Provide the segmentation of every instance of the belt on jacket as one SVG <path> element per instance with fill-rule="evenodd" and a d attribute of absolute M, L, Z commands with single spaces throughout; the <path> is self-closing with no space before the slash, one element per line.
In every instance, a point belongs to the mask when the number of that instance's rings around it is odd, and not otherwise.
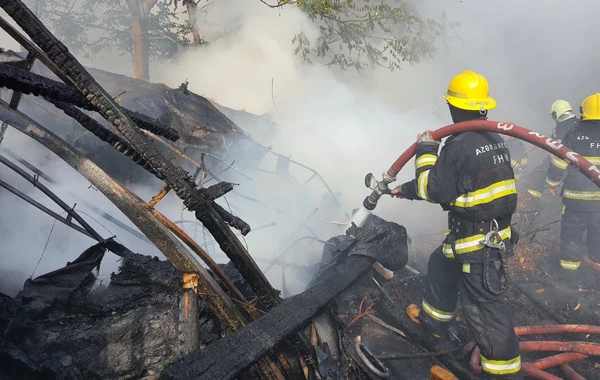
<path fill-rule="evenodd" d="M 455 258 L 458 256 L 474 252 L 484 249 L 485 245 L 481 243 L 487 234 L 495 225 L 492 220 L 486 221 L 479 221 L 475 222 L 457 218 L 449 214 L 448 219 L 448 226 L 449 230 L 447 233 L 448 236 L 444 242 L 442 247 L 444 255 L 448 258 Z M 510 218 L 496 218 L 498 225 L 498 232 L 503 240 L 510 239 L 511 235 Z"/>

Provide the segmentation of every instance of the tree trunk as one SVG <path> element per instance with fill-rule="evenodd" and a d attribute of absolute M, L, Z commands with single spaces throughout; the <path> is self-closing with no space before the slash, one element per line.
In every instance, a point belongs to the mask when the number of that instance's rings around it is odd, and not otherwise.
<path fill-rule="evenodd" d="M 188 14 L 188 19 L 191 26 L 191 29 L 194 41 L 194 46 L 200 46 L 206 42 L 202 39 L 198 30 L 197 19 L 197 13 L 196 15 L 197 7 L 197 3 L 193 0 L 187 0 L 186 3 Z"/>
<path fill-rule="evenodd" d="M 132 28 L 131 33 L 133 45 L 133 58 L 135 77 L 138 79 L 149 80 L 149 46 L 150 44 L 148 28 L 148 17 L 152 8 L 156 5 L 157 0 L 125 0 L 128 6 L 132 17 Z"/>

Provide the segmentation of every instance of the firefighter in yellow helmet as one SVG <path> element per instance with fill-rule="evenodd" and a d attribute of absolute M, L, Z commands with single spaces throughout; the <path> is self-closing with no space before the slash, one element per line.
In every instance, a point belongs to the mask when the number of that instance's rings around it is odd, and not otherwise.
<path fill-rule="evenodd" d="M 560 247 L 561 251 L 560 266 L 569 273 L 574 277 L 579 269 L 583 255 L 587 254 L 592 261 L 600 264 L 600 189 L 591 181 L 576 169 L 568 165 L 566 161 L 553 156 L 547 174 L 546 183 L 549 188 L 556 189 L 563 181 L 561 193 L 563 204 L 560 235 L 561 239 Z M 600 92 L 586 97 L 580 106 L 581 119 L 578 125 L 567 133 L 562 141 L 563 145 L 583 156 L 594 165 L 600 165 Z"/>
<path fill-rule="evenodd" d="M 551 105 L 550 114 L 556 124 L 551 137 L 559 142 L 561 142 L 567 133 L 573 128 L 577 126 L 579 121 L 568 101 L 562 100 L 557 100 Z M 551 160 L 551 155 L 548 155 L 541 165 L 535 168 L 531 178 L 528 190 L 529 195 L 534 198 L 540 199 L 545 185 L 546 171 Z"/>
<path fill-rule="evenodd" d="M 465 320 L 481 351 L 482 370 L 486 379 L 521 379 L 521 362 L 519 348 L 510 310 L 504 302 L 502 293 L 506 289 L 507 259 L 513 251 L 511 220 L 517 204 L 517 193 L 509 149 L 500 134 L 489 132 L 466 132 L 450 136 L 438 155 L 439 141 L 434 141 L 429 130 L 418 136 L 415 163 L 416 178 L 391 191 L 393 196 L 414 200 L 424 200 L 441 205 L 448 212 L 448 233 L 442 244 L 433 252 L 429 260 L 426 293 L 422 301 L 419 318 L 430 332 L 440 339 L 440 347 L 448 346 L 451 339 L 447 331 L 453 319 L 459 295 Z M 487 111 L 496 107 L 496 101 L 489 96 L 488 82 L 485 77 L 468 69 L 451 79 L 445 97 L 454 123 L 472 120 L 487 119 Z M 500 269 L 496 268 L 496 262 L 501 262 Z"/>

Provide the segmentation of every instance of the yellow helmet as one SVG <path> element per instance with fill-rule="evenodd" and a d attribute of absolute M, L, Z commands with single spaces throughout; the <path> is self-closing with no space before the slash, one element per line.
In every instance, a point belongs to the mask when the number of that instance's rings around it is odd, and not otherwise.
<path fill-rule="evenodd" d="M 581 120 L 600 120 L 600 93 L 596 93 L 591 95 L 584 99 L 580 107 L 581 116 Z"/>
<path fill-rule="evenodd" d="M 552 105 L 551 107 L 550 114 L 556 120 L 566 112 L 568 111 L 572 111 L 572 107 L 571 106 L 567 101 L 563 100 L 556 100 Z"/>
<path fill-rule="evenodd" d="M 497 102 L 489 96 L 489 85 L 485 77 L 470 70 L 466 70 L 452 78 L 448 86 L 447 92 L 444 98 L 452 105 L 457 108 L 465 110 L 481 110 L 482 108 L 486 110 L 492 109 L 497 106 Z"/>

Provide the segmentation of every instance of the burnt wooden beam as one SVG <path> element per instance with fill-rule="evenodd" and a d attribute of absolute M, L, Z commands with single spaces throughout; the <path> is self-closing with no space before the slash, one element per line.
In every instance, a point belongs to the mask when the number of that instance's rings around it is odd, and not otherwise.
<path fill-rule="evenodd" d="M 223 380 L 233 379 L 275 348 L 287 337 L 297 332 L 333 299 L 355 282 L 367 271 L 372 267 L 374 259 L 363 256 L 351 256 L 346 264 L 339 267 L 328 277 L 324 279 L 315 286 L 298 295 L 293 297 L 264 316 L 248 325 L 243 329 L 224 338 L 211 345 L 210 350 L 198 350 L 167 367 L 161 374 L 160 380 L 185 380 L 189 379 L 208 380 L 218 379 Z"/>
<path fill-rule="evenodd" d="M 0 100 L 0 120 L 9 124 L 14 128 L 35 140 L 50 150 L 77 171 L 101 192 L 134 223 L 165 256 L 173 266 L 183 273 L 198 273 L 198 289 L 203 299 L 214 314 L 228 331 L 234 331 L 243 327 L 247 321 L 235 306 L 232 301 L 209 273 L 153 215 L 144 205 L 139 198 L 103 171 L 91 161 L 59 137 L 38 123 L 19 111 L 10 109 L 7 103 Z M 278 369 L 268 357 L 260 360 L 251 370 L 257 377 L 270 380 L 278 378 Z"/>

